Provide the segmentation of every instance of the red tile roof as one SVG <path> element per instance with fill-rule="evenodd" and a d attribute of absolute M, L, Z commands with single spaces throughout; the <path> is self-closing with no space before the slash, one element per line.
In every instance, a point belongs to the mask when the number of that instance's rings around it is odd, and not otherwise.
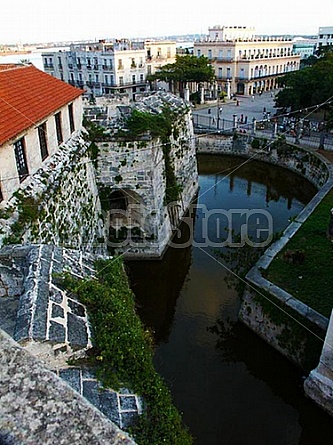
<path fill-rule="evenodd" d="M 7 63 L 6 68 L 0 70 L 0 145 L 36 124 L 63 106 L 80 96 L 83 91 L 51 76 L 38 69 L 32 65 L 27 66 L 9 65 Z"/>

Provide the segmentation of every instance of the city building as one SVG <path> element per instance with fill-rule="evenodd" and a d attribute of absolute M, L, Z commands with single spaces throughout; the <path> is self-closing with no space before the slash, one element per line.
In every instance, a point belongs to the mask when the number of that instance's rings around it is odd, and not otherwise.
<path fill-rule="evenodd" d="M 128 95 L 131 100 L 135 100 L 136 95 L 144 93 L 147 89 L 146 75 L 154 74 L 156 70 L 165 64 L 174 62 L 176 53 L 176 43 L 167 41 L 155 41 L 137 42 L 124 39 L 107 42 L 103 39 L 98 42 L 71 44 L 69 51 L 49 52 L 42 53 L 44 71 L 74 86 L 84 89 L 87 97 L 95 97 L 109 95 L 115 93 L 122 93 Z"/>
<path fill-rule="evenodd" d="M 326 46 L 333 45 L 333 26 L 328 26 L 330 27 L 319 27 L 318 35 L 317 48 L 318 49 L 323 46 Z"/>
<path fill-rule="evenodd" d="M 209 35 L 204 38 L 194 42 L 194 55 L 198 57 L 205 56 L 210 60 L 215 71 L 217 86 L 211 95 L 216 95 L 216 91 L 225 91 L 228 95 L 233 94 L 250 95 L 277 88 L 277 79 L 288 72 L 298 70 L 300 66 L 300 56 L 294 53 L 292 40 L 281 37 L 264 37 L 256 36 L 254 28 L 235 26 L 231 27 L 225 26 L 213 26 L 209 31 Z"/>
<path fill-rule="evenodd" d="M 34 174 L 43 165 L 44 161 L 56 152 L 62 143 L 67 141 L 78 131 L 82 130 L 82 90 L 75 88 L 48 75 L 31 65 L 3 64 L 0 68 L 0 113 L 1 117 L 0 122 L 0 202 L 6 202 L 28 177 Z"/>
<path fill-rule="evenodd" d="M 307 59 L 308 57 L 313 56 L 317 46 L 317 40 L 315 39 L 308 39 L 300 37 L 298 37 L 293 40 L 293 49 L 294 53 L 300 55 L 301 60 Z"/>

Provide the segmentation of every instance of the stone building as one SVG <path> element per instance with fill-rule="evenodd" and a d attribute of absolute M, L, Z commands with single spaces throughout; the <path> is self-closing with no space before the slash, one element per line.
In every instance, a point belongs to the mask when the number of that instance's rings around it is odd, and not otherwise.
<path fill-rule="evenodd" d="M 108 247 L 125 254 L 125 257 L 148 258 L 153 257 L 160 258 L 169 243 L 173 232 L 187 213 L 196 195 L 198 187 L 198 174 L 191 111 L 182 99 L 164 91 L 158 91 L 127 107 L 122 107 L 115 125 L 116 131 L 122 125 L 121 121 L 131 114 L 133 110 L 158 116 L 167 108 L 175 117 L 172 126 L 172 132 L 166 140 L 148 132 L 135 140 L 126 135 L 126 127 L 120 137 L 111 135 L 98 144 L 99 151 L 97 161 L 97 181 L 100 191 L 108 235 Z M 172 186 L 177 193 L 169 193 L 171 180 Z"/>
<path fill-rule="evenodd" d="M 0 201 L 6 202 L 28 177 L 37 172 L 48 158 L 56 153 L 62 143 L 68 141 L 80 132 L 82 128 L 82 91 L 47 75 L 32 65 L 27 66 L 11 64 L 9 65 L 0 65 L 0 122 Z"/>
<path fill-rule="evenodd" d="M 194 42 L 194 55 L 198 57 L 204 55 L 210 60 L 215 71 L 217 86 L 217 91 L 225 91 L 228 95 L 235 94 L 250 95 L 271 90 L 277 87 L 277 79 L 288 72 L 298 70 L 300 63 L 300 56 L 295 54 L 293 50 L 293 43 L 291 39 L 270 37 L 256 37 L 254 28 L 240 27 L 215 26 L 209 29 L 209 33 L 206 38 Z M 216 91 L 211 91 L 212 96 L 216 96 Z"/>
<path fill-rule="evenodd" d="M 42 53 L 44 71 L 70 84 L 85 90 L 87 96 L 98 96 L 109 95 L 116 92 L 128 94 L 131 100 L 135 100 L 137 94 L 143 94 L 147 89 L 146 75 L 153 73 L 164 64 L 174 62 L 176 53 L 176 43 L 169 41 L 156 41 L 136 42 L 125 39 L 110 41 L 101 40 L 98 42 L 71 44 L 69 51 L 48 52 Z"/>

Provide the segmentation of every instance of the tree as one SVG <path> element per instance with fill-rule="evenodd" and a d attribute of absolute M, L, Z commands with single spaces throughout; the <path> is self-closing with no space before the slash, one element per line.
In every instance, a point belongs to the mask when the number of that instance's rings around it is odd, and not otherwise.
<path fill-rule="evenodd" d="M 313 65 L 296 72 L 291 72 L 280 78 L 279 82 L 283 89 L 277 94 L 276 103 L 276 107 L 290 107 L 292 111 L 306 108 L 327 102 L 324 107 L 330 114 L 332 107 L 330 104 L 330 99 L 333 95 L 333 50 L 327 50 L 320 53 L 317 60 Z"/>
<path fill-rule="evenodd" d="M 202 82 L 213 82 L 215 78 L 214 70 L 210 63 L 208 58 L 204 56 L 198 57 L 191 55 L 179 56 L 177 54 L 175 63 L 165 65 L 158 70 L 155 74 L 148 76 L 148 80 L 151 81 L 159 80 L 169 82 L 173 91 L 178 89 L 183 97 L 184 84 L 192 82 L 196 84 L 196 85 Z"/>

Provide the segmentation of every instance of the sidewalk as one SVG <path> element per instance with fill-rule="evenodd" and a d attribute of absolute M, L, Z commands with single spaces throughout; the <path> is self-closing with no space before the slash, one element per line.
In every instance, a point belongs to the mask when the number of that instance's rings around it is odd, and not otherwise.
<path fill-rule="evenodd" d="M 247 122 L 251 122 L 254 117 L 258 122 L 264 118 L 264 112 L 268 113 L 272 116 L 276 113 L 274 93 L 272 92 L 266 92 L 261 95 L 255 95 L 253 100 L 251 96 L 237 96 L 235 100 L 234 99 L 226 100 L 225 102 L 219 101 L 218 107 L 223 110 L 220 113 L 220 119 L 224 119 L 232 121 L 234 115 L 240 116 L 243 115 L 243 117 L 247 116 Z M 208 115 L 217 116 L 217 101 L 214 102 L 197 105 L 193 109 L 193 115 L 201 116 L 203 117 Z"/>

